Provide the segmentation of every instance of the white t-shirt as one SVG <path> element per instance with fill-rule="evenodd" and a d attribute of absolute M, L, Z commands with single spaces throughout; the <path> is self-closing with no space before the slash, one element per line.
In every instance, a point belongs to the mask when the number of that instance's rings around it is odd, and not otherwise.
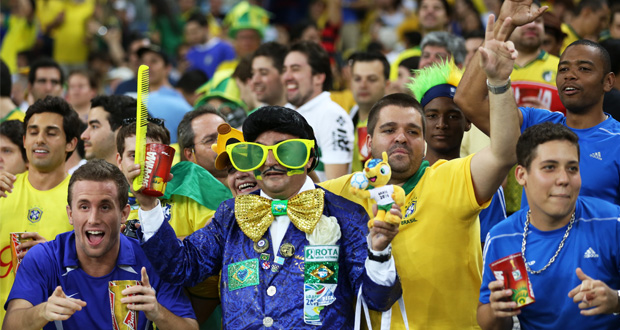
<path fill-rule="evenodd" d="M 389 184 L 391 185 L 388 185 L 371 189 L 367 190 L 370 192 L 371 199 L 372 198 L 375 200 L 378 205 L 387 205 L 395 202 L 392 198 L 392 194 L 394 193 L 393 185 Z"/>
<path fill-rule="evenodd" d="M 313 129 L 321 153 L 319 165 L 315 171 L 322 182 L 326 180 L 324 169 L 324 164 L 351 164 L 353 156 L 354 126 L 351 119 L 345 110 L 339 105 L 331 100 L 330 92 L 323 92 L 317 96 L 298 108 L 289 103 L 285 107 L 294 109 L 304 116 Z"/>

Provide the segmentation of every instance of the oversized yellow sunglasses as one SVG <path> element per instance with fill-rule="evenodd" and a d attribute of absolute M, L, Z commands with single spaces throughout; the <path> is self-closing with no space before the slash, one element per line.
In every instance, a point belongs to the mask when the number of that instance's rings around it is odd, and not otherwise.
<path fill-rule="evenodd" d="M 288 168 L 293 169 L 298 169 L 304 167 L 308 162 L 311 150 L 315 145 L 314 140 L 302 139 L 289 139 L 271 146 L 250 142 L 242 142 L 231 144 L 226 146 L 226 151 L 228 154 L 232 164 L 237 170 L 245 172 L 252 171 L 263 165 L 267 158 L 269 150 L 273 151 L 274 156 L 279 163 Z"/>

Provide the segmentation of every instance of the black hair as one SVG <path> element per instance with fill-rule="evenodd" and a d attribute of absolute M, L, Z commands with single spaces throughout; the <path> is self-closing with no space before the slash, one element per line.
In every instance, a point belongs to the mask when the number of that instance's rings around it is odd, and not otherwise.
<path fill-rule="evenodd" d="M 38 100 L 28 108 L 23 122 L 24 132 L 27 132 L 28 124 L 29 120 L 34 114 L 45 113 L 47 112 L 59 114 L 63 119 L 63 130 L 65 134 L 67 143 L 71 142 L 74 138 L 79 139 L 80 135 L 79 129 L 80 123 L 79 117 L 76 111 L 71 107 L 67 101 L 60 97 L 47 96 L 43 99 Z M 69 151 L 67 155 L 66 160 L 70 157 L 73 151 Z"/>
<path fill-rule="evenodd" d="M 605 0 L 580 0 L 574 11 L 575 15 L 579 15 L 585 8 L 589 8 L 593 11 L 597 11 L 601 9 L 606 5 L 607 5 L 607 1 Z M 592 22 L 593 25 L 596 22 Z"/>
<path fill-rule="evenodd" d="M 609 38 L 600 42 L 600 45 L 605 48 L 611 58 L 616 58 L 616 59 L 620 58 L 620 40 L 616 39 Z M 620 73 L 620 61 L 611 61 L 610 66 L 610 71 L 614 73 L 617 77 Z M 618 76 L 616 79 L 620 79 Z"/>
<path fill-rule="evenodd" d="M 60 79 L 60 85 L 64 85 L 64 75 L 63 71 L 58 63 L 52 59 L 47 57 L 42 57 L 34 61 L 30 66 L 30 70 L 28 76 L 28 80 L 31 85 L 35 84 L 36 77 L 36 73 L 39 68 L 55 68 L 59 71 Z"/>
<path fill-rule="evenodd" d="M 325 74 L 325 79 L 322 88 L 323 91 L 328 91 L 332 89 L 333 78 L 331 69 L 329 56 L 327 52 L 323 47 L 316 43 L 308 41 L 299 41 L 291 46 L 289 53 L 296 51 L 305 55 L 314 75 L 319 74 Z"/>
<path fill-rule="evenodd" d="M 201 86 L 206 83 L 209 79 L 206 73 L 205 74 L 202 70 L 196 69 L 185 71 L 178 81 L 175 87 L 180 89 L 187 93 L 193 93 Z"/>
<path fill-rule="evenodd" d="M 306 19 L 292 26 L 289 31 L 289 37 L 292 42 L 297 42 L 301 41 L 301 38 L 305 30 L 311 27 L 312 27 L 318 30 L 317 24 L 313 21 L 309 19 Z"/>
<path fill-rule="evenodd" d="M 528 127 L 519 138 L 516 146 L 517 160 L 517 164 L 522 166 L 529 170 L 532 161 L 537 155 L 537 147 L 544 143 L 557 140 L 570 142 L 576 147 L 578 156 L 580 151 L 578 140 L 580 139 L 575 133 L 565 126 L 560 124 L 556 124 L 549 122 L 545 122 L 534 126 Z"/>
<path fill-rule="evenodd" d="M 319 155 L 317 151 L 319 147 L 318 142 L 315 136 L 313 129 L 303 116 L 298 112 L 285 107 L 277 106 L 264 106 L 253 112 L 247 117 L 243 124 L 242 131 L 246 142 L 255 142 L 259 135 L 268 131 L 272 131 L 285 134 L 289 134 L 303 139 L 314 140 L 315 146 L 311 155 L 314 159 L 309 172 L 313 170 L 318 165 L 319 159 Z"/>
<path fill-rule="evenodd" d="M 248 80 L 252 78 L 252 59 L 251 55 L 247 55 L 240 58 L 238 63 L 232 75 L 233 78 L 238 78 L 245 84 Z"/>
<path fill-rule="evenodd" d="M 80 139 L 79 137 L 78 142 L 76 147 L 76 151 L 81 159 L 85 159 L 86 157 L 84 144 L 84 140 Z M 83 132 L 88 128 L 87 124 L 80 120 L 79 127 L 79 131 L 80 137 Z"/>
<path fill-rule="evenodd" d="M 147 126 L 146 137 L 155 140 L 161 141 L 162 144 L 170 145 L 170 132 L 165 126 L 161 126 L 151 122 L 147 122 Z M 116 137 L 116 143 L 117 151 L 122 157 L 125 150 L 125 138 L 137 135 L 136 134 L 136 124 L 137 123 L 133 122 L 127 125 L 123 125 L 120 129 Z"/>
<path fill-rule="evenodd" d="M 113 165 L 102 159 L 94 159 L 81 166 L 72 174 L 68 187 L 67 201 L 70 208 L 71 208 L 73 186 L 80 181 L 88 181 L 103 182 L 110 181 L 114 182 L 117 188 L 117 200 L 122 211 L 128 202 L 129 184 L 125 176 L 117 166 Z"/>
<path fill-rule="evenodd" d="M 28 161 L 26 151 L 23 144 L 24 131 L 24 127 L 22 122 L 18 120 L 9 120 L 1 123 L 0 126 L 0 135 L 4 136 L 10 140 L 14 144 L 18 146 L 21 152 L 22 158 L 26 164 Z"/>
<path fill-rule="evenodd" d="M 446 17 L 447 15 L 448 19 L 451 17 L 452 13 L 452 9 L 447 0 L 440 0 L 446 12 Z M 417 0 L 417 7 L 418 12 L 422 5 L 422 2 L 425 0 Z"/>
<path fill-rule="evenodd" d="M 371 62 L 378 61 L 382 64 L 383 68 L 383 74 L 385 79 L 388 80 L 390 72 L 390 65 L 386 58 L 383 54 L 376 52 L 360 52 L 358 51 L 351 55 L 348 60 L 351 70 L 356 62 Z"/>
<path fill-rule="evenodd" d="M 0 60 L 0 97 L 11 97 L 12 83 L 10 70 L 4 61 Z"/>
<path fill-rule="evenodd" d="M 107 118 L 112 131 L 116 131 L 121 126 L 124 119 L 129 118 L 135 118 L 136 114 L 137 100 L 131 97 L 123 95 L 99 95 L 91 100 L 91 108 L 98 107 L 102 107 L 108 114 Z"/>
<path fill-rule="evenodd" d="M 606 75 L 613 70 L 611 70 L 611 60 L 610 55 L 606 49 L 600 44 L 596 42 L 586 39 L 582 39 L 575 41 L 568 46 L 567 46 L 563 53 L 564 55 L 567 49 L 571 47 L 578 46 L 582 45 L 592 47 L 596 49 L 600 55 L 600 58 L 603 63 L 603 69 L 604 75 Z"/>
<path fill-rule="evenodd" d="M 268 42 L 263 44 L 254 52 L 252 56 L 253 61 L 256 57 L 263 56 L 271 59 L 274 67 L 281 73 L 283 72 L 284 60 L 288 52 L 288 47 L 279 43 L 275 42 Z"/>
<path fill-rule="evenodd" d="M 197 12 L 189 16 L 189 17 L 186 22 L 186 24 L 190 22 L 195 22 L 202 27 L 208 27 L 208 22 L 205 15 L 201 13 Z"/>
<path fill-rule="evenodd" d="M 425 134 L 426 127 L 425 118 L 421 104 L 412 96 L 404 93 L 393 93 L 385 96 L 375 103 L 371 109 L 368 116 L 367 129 L 368 134 L 372 137 L 377 123 L 378 122 L 380 113 L 383 108 L 391 105 L 406 108 L 414 108 L 420 113 L 422 120 L 422 134 Z"/>
<path fill-rule="evenodd" d="M 99 84 L 96 77 L 95 76 L 91 71 L 83 69 L 77 69 L 79 70 L 74 70 L 69 73 L 67 77 L 68 81 L 70 77 L 74 75 L 81 75 L 87 78 L 88 82 L 90 88 L 96 91 L 98 90 Z"/>
<path fill-rule="evenodd" d="M 194 139 L 196 134 L 193 130 L 191 124 L 193 120 L 203 115 L 208 114 L 212 114 L 216 115 L 220 117 L 226 122 L 226 118 L 212 106 L 208 104 L 204 104 L 191 111 L 187 112 L 183 117 L 177 128 L 177 142 L 179 145 L 179 150 L 181 154 L 181 159 L 186 160 L 184 156 L 184 150 L 187 148 L 193 148 L 194 144 Z"/>

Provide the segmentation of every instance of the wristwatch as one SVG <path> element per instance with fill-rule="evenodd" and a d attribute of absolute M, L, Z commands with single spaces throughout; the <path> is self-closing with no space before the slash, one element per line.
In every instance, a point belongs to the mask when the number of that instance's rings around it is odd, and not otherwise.
<path fill-rule="evenodd" d="M 494 94 L 502 94 L 509 90 L 511 86 L 511 81 L 509 76 L 508 80 L 505 85 L 499 86 L 495 86 L 490 84 L 487 78 L 486 82 L 487 86 L 487 87 L 490 92 Z"/>
<path fill-rule="evenodd" d="M 390 245 L 388 248 L 388 253 L 384 255 L 377 255 L 373 253 L 370 249 L 371 248 L 367 248 L 368 250 L 368 259 L 378 262 L 382 262 L 381 263 L 389 261 L 391 257 L 392 248 Z"/>

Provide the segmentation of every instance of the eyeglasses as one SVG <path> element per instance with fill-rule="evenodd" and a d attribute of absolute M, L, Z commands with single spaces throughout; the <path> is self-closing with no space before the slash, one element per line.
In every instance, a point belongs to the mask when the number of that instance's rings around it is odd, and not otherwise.
<path fill-rule="evenodd" d="M 272 150 L 274 156 L 279 163 L 288 168 L 297 169 L 304 167 L 308 162 L 311 150 L 315 145 L 313 140 L 301 139 L 290 139 L 276 144 L 272 146 L 266 146 L 261 144 L 250 142 L 242 142 L 231 144 L 226 146 L 226 151 L 228 154 L 232 164 L 237 170 L 245 172 L 252 171 L 263 165 L 266 160 L 269 150 Z"/>
<path fill-rule="evenodd" d="M 156 118 L 148 117 L 147 120 L 149 122 L 159 126 L 164 127 L 164 120 L 160 118 Z M 131 117 L 130 118 L 126 118 L 122 120 L 122 125 L 125 126 L 135 123 L 137 120 L 137 118 Z"/>

